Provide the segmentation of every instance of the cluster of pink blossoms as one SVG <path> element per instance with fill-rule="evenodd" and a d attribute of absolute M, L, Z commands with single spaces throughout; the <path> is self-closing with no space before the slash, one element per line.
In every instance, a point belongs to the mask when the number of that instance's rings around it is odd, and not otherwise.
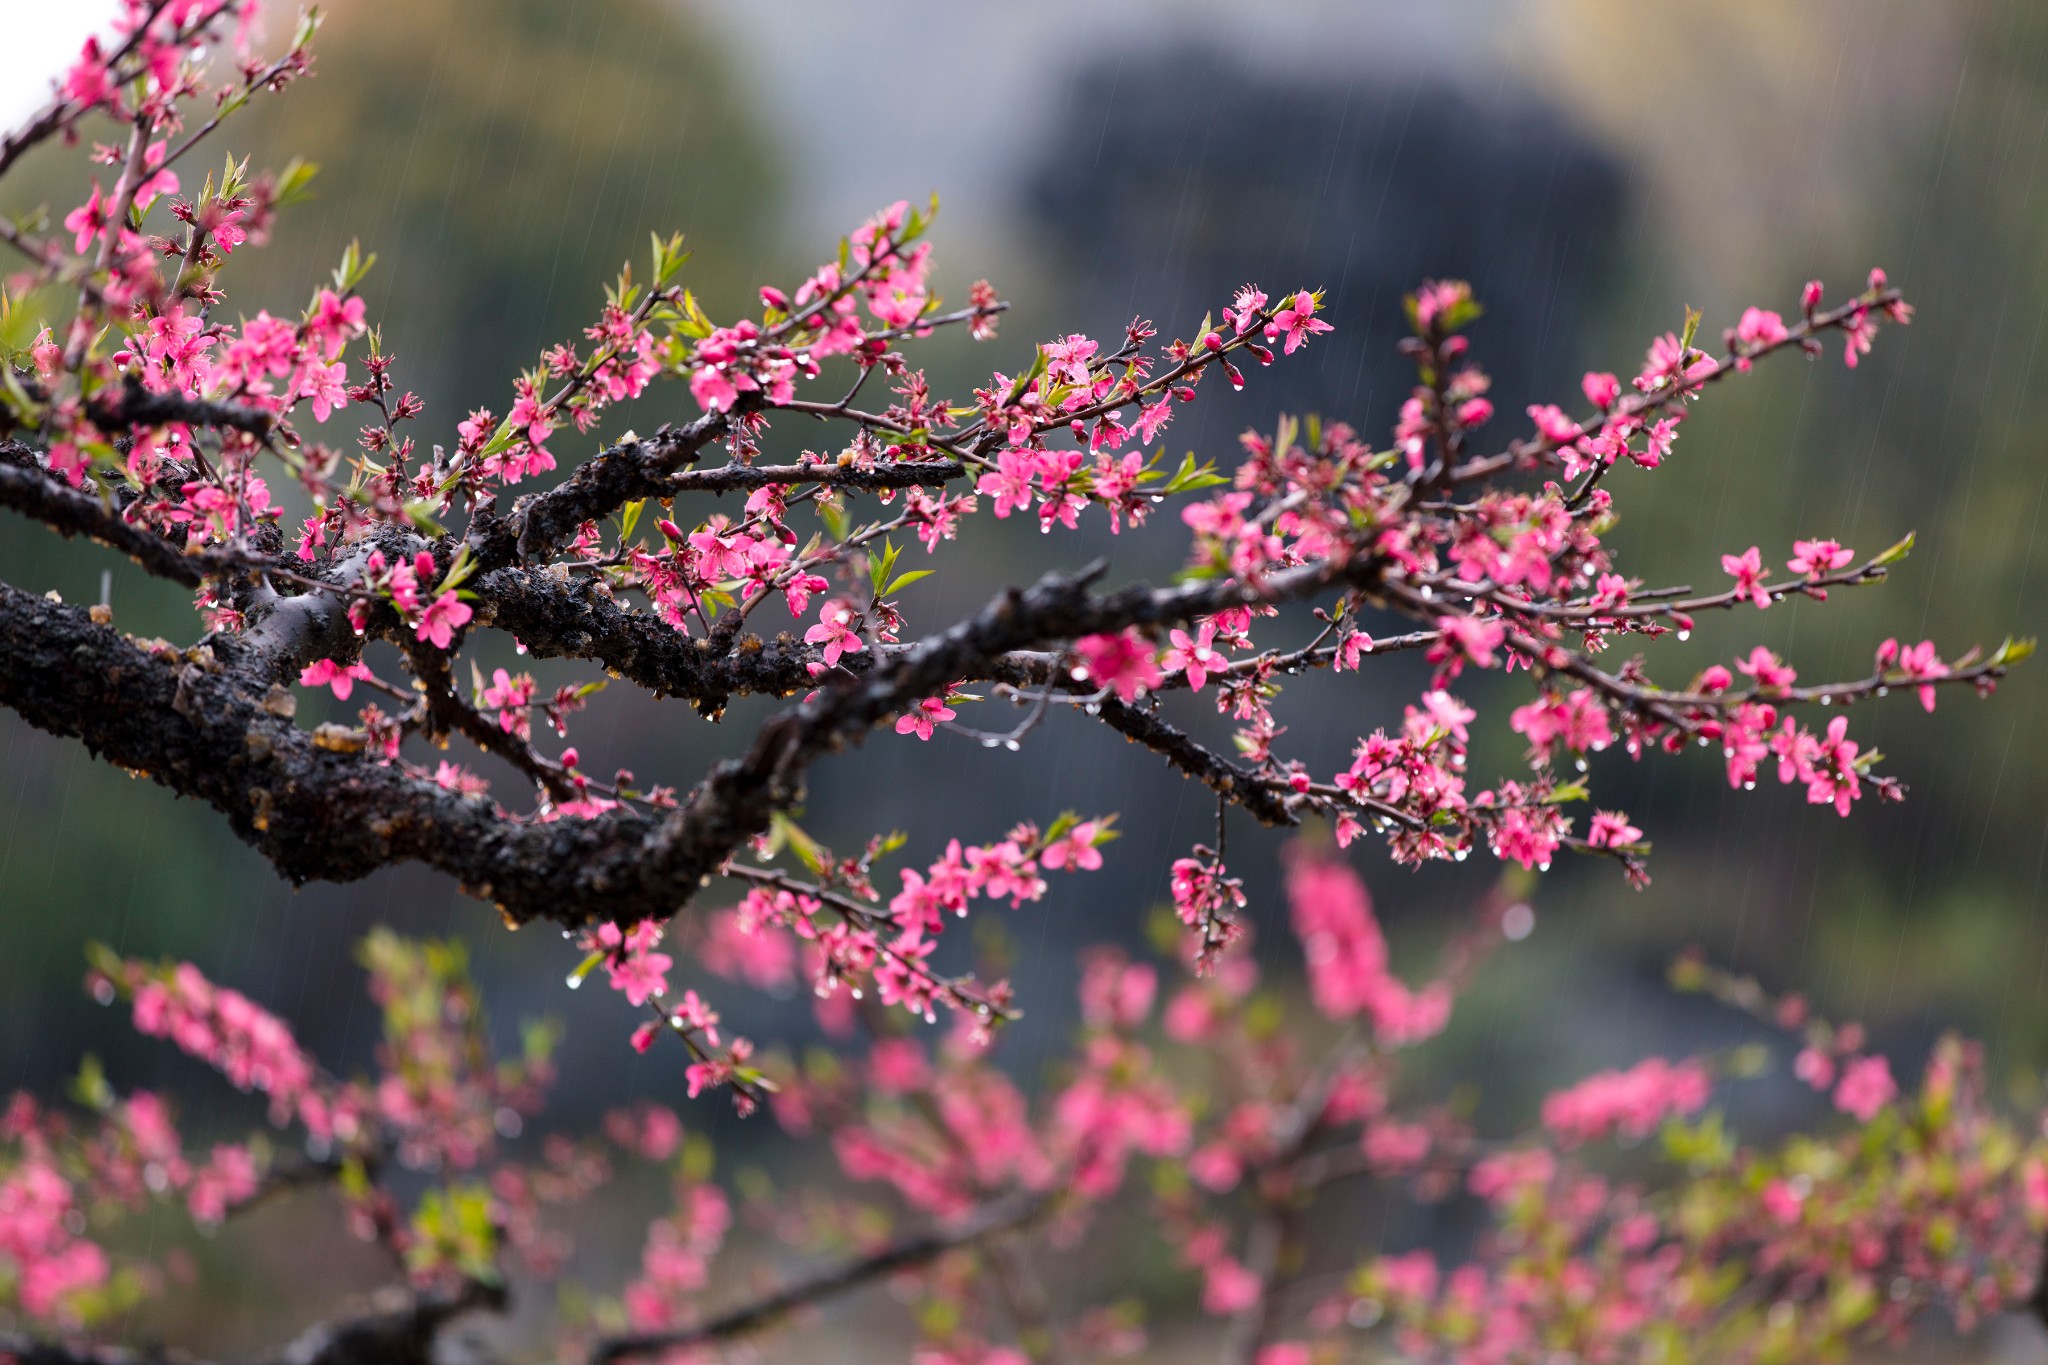
<path fill-rule="evenodd" d="M 1713 1081 L 1705 1067 L 1693 1061 L 1674 1065 L 1660 1058 L 1650 1058 L 1630 1069 L 1598 1073 L 1544 1100 L 1542 1121 L 1567 1147 L 1597 1140 L 1614 1133 L 1637 1141 L 1649 1135 L 1670 1115 L 1695 1113 L 1707 1104 Z"/>
<path fill-rule="evenodd" d="M 1441 1031 L 1449 1019 L 1453 991 L 1441 981 L 1416 992 L 1390 972 L 1387 946 L 1362 881 L 1342 865 L 1297 849 L 1288 866 L 1287 889 L 1294 929 L 1306 958 L 1311 999 L 1322 1013 L 1335 1020 L 1366 1014 L 1382 1047 L 1402 1047 L 1421 1042 Z"/>

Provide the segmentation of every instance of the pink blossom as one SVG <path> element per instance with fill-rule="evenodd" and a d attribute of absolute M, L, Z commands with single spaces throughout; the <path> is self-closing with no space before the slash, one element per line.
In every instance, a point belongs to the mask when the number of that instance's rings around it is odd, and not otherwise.
<path fill-rule="evenodd" d="M 1259 312 L 1263 310 L 1268 300 L 1267 295 L 1251 284 L 1246 284 L 1237 291 L 1232 305 L 1222 309 L 1224 319 L 1233 324 L 1235 334 L 1241 336 L 1255 325 Z"/>
<path fill-rule="evenodd" d="M 1382 1120 L 1369 1124 L 1364 1131 L 1361 1144 L 1363 1153 L 1376 1170 L 1384 1174 L 1398 1174 L 1414 1170 L 1426 1159 L 1432 1143 L 1431 1131 L 1424 1125 Z"/>
<path fill-rule="evenodd" d="M 1782 1225 L 1790 1226 L 1799 1222 L 1804 1208 L 1804 1200 L 1788 1181 L 1776 1178 L 1767 1184 L 1760 1195 L 1760 1203 L 1766 1215 Z"/>
<path fill-rule="evenodd" d="M 1788 561 L 1788 567 L 1794 572 L 1817 578 L 1850 563 L 1854 557 L 1853 551 L 1830 539 L 1817 540 L 1799 540 L 1794 543 L 1795 557 Z"/>
<path fill-rule="evenodd" d="M 1642 838 L 1642 831 L 1628 822 L 1627 817 L 1621 812 L 1597 811 L 1590 822 L 1587 838 L 1588 844 L 1595 848 L 1619 847 L 1634 844 Z"/>
<path fill-rule="evenodd" d="M 1545 1099 L 1541 1119 L 1567 1146 L 1594 1140 L 1616 1131 L 1633 1140 L 1648 1136 L 1668 1114 L 1693 1113 L 1704 1107 L 1711 1093 L 1711 1081 L 1702 1064 L 1689 1061 L 1675 1065 L 1654 1056 L 1628 1070 L 1601 1072 Z"/>
<path fill-rule="evenodd" d="M 1604 411 L 1613 407 L 1620 395 L 1620 382 L 1613 373 L 1588 371 L 1582 378 L 1582 391 L 1588 402 Z"/>
<path fill-rule="evenodd" d="M 1482 668 L 1492 667 L 1497 661 L 1496 651 L 1505 642 L 1506 630 L 1499 621 L 1452 613 L 1437 618 L 1439 638 L 1430 645 L 1425 656 L 1428 662 L 1439 666 L 1442 676 L 1454 678 L 1468 661 Z"/>
<path fill-rule="evenodd" d="M 326 421 L 334 410 L 344 407 L 348 401 L 345 388 L 346 366 L 341 360 L 328 365 L 309 358 L 303 361 L 293 383 L 293 392 L 296 397 L 309 399 L 316 420 Z"/>
<path fill-rule="evenodd" d="M 415 628 L 416 638 L 432 643 L 436 648 L 445 649 L 451 646 L 454 631 L 467 624 L 473 618 L 473 610 L 461 601 L 455 591 L 445 591 L 425 609 Z"/>
<path fill-rule="evenodd" d="M 103 202 L 98 182 L 94 181 L 91 194 L 87 202 L 68 213 L 64 220 L 65 228 L 74 233 L 75 253 L 84 255 L 95 239 L 110 223 L 109 205 Z"/>
<path fill-rule="evenodd" d="M 1762 565 L 1759 548 L 1753 545 L 1741 555 L 1722 555 L 1721 560 L 1724 570 L 1736 579 L 1736 596 L 1749 598 L 1760 609 L 1769 607 L 1772 598 L 1760 581 L 1771 572 Z"/>
<path fill-rule="evenodd" d="M 350 697 L 355 681 L 373 679 L 373 674 L 366 664 L 356 661 L 345 666 L 332 659 L 322 659 L 302 669 L 299 679 L 301 685 L 311 687 L 330 686 L 336 699 L 345 700 Z"/>
<path fill-rule="evenodd" d="M 1398 1303 L 1419 1304 L 1428 1302 L 1435 1296 L 1439 1279 L 1439 1272 L 1434 1256 L 1424 1249 L 1401 1255 L 1380 1257 L 1373 1263 L 1373 1276 L 1388 1297 Z"/>
<path fill-rule="evenodd" d="M 1919 683 L 1918 694 L 1924 709 L 1931 713 L 1936 709 L 1936 681 L 1950 676 L 1951 668 L 1940 659 L 1932 640 L 1924 640 L 1917 645 L 1901 647 L 1895 639 L 1887 639 L 1878 651 L 1878 665 L 1880 672 L 1895 669 L 1908 680 Z"/>
<path fill-rule="evenodd" d="M 1836 1072 L 1833 1060 L 1827 1052 L 1817 1047 L 1808 1046 L 1801 1049 L 1795 1058 L 1793 1070 L 1796 1078 L 1817 1090 L 1825 1090 L 1833 1083 Z"/>
<path fill-rule="evenodd" d="M 1833 1098 L 1836 1109 L 1855 1116 L 1860 1122 L 1868 1123 L 1896 1097 L 1897 1089 L 1886 1058 L 1878 1055 L 1866 1055 L 1852 1060 L 1845 1065 Z"/>
<path fill-rule="evenodd" d="M 1808 801 L 1812 804 L 1833 804 L 1840 815 L 1846 817 L 1861 794 L 1860 774 L 1855 762 L 1860 746 L 1846 738 L 1847 716 L 1837 716 L 1830 723 L 1826 737 L 1814 747 L 1810 769 L 1805 775 L 1808 782 Z"/>
<path fill-rule="evenodd" d="M 823 660 L 826 667 L 837 667 L 843 654 L 863 651 L 867 647 L 852 623 L 857 615 L 851 604 L 842 599 L 832 599 L 821 608 L 820 622 L 807 630 L 804 638 L 809 643 L 823 646 Z"/>
<path fill-rule="evenodd" d="M 936 696 L 922 699 L 913 710 L 906 712 L 898 718 L 895 728 L 898 734 L 916 733 L 921 740 L 930 741 L 935 723 L 949 721 L 955 718 L 956 712 L 945 705 L 945 698 Z"/>
<path fill-rule="evenodd" d="M 253 1197 L 259 1188 L 254 1160 L 248 1148 L 240 1145 L 219 1145 L 214 1147 L 209 1162 L 197 1172 L 187 1192 L 188 1207 L 196 1221 L 208 1224 L 220 1224 L 230 1208 Z"/>
<path fill-rule="evenodd" d="M 1747 659 L 1737 661 L 1737 670 L 1755 679 L 1756 685 L 1762 689 L 1780 690 L 1791 686 L 1797 676 L 1796 670 L 1785 664 L 1765 646 L 1755 646 Z"/>
<path fill-rule="evenodd" d="M 1258 1302 L 1265 1291 L 1259 1277 L 1230 1256 L 1219 1256 L 1206 1265 L 1202 1305 L 1204 1311 L 1216 1316 L 1231 1316 L 1244 1311 Z"/>
<path fill-rule="evenodd" d="M 1736 362 L 1739 370 L 1746 372 L 1751 368 L 1751 355 L 1758 350 L 1777 345 L 1787 340 L 1790 334 L 1779 313 L 1752 307 L 1744 309 L 1734 334 L 1744 350 Z"/>
<path fill-rule="evenodd" d="M 1099 829 L 1098 821 L 1082 821 L 1065 835 L 1048 843 L 1040 853 L 1040 860 L 1045 867 L 1056 869 L 1070 866 L 1075 870 L 1096 870 L 1103 866 L 1102 855 L 1095 842 Z"/>
<path fill-rule="evenodd" d="M 59 89 L 61 98 L 88 109 L 110 98 L 114 92 L 106 60 L 102 53 L 98 37 L 87 37 L 79 55 L 67 71 Z"/>
<path fill-rule="evenodd" d="M 1292 354 L 1314 334 L 1332 331 L 1332 325 L 1314 316 L 1318 306 L 1317 299 L 1307 291 L 1301 291 L 1274 313 L 1265 330 L 1268 340 L 1282 335 L 1286 338 L 1283 353 Z"/>
<path fill-rule="evenodd" d="M 1163 679 L 1149 642 L 1132 629 L 1116 633 L 1085 636 L 1074 641 L 1074 650 L 1082 662 L 1075 677 L 1112 689 L 1127 703 L 1135 700 L 1142 691 L 1158 687 Z"/>
<path fill-rule="evenodd" d="M 1184 630 L 1175 628 L 1170 631 L 1171 646 L 1160 659 L 1160 666 L 1166 673 L 1183 672 L 1191 688 L 1199 690 L 1205 685 L 1210 673 L 1228 667 L 1228 659 L 1212 648 L 1216 633 L 1214 622 L 1203 622 L 1196 637 L 1190 638 Z"/>
<path fill-rule="evenodd" d="M 319 350 L 324 358 L 331 361 L 339 355 L 349 339 L 363 334 L 366 329 L 364 300 L 353 294 L 345 299 L 338 296 L 330 289 L 323 288 L 316 297 L 311 311 L 304 324 L 308 341 Z"/>
<path fill-rule="evenodd" d="M 1033 484 L 1038 471 L 1037 463 L 1030 451 L 1006 450 L 998 453 L 996 470 L 984 473 L 976 485 L 977 493 L 993 498 L 993 512 L 998 519 L 1005 519 L 1014 511 L 1029 511 L 1037 497 Z"/>

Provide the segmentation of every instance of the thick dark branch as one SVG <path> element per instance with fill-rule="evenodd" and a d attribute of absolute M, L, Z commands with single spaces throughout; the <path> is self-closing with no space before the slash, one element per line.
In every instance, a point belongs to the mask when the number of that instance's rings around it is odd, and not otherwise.
<path fill-rule="evenodd" d="M 39 521 L 66 536 L 84 535 L 123 553 L 152 574 L 196 589 L 208 573 L 227 567 L 205 552 L 189 555 L 153 531 L 127 522 L 115 511 L 90 494 L 69 488 L 59 479 L 40 470 L 11 463 L 0 463 L 0 504 Z"/>
<path fill-rule="evenodd" d="M 1126 703 L 1111 695 L 1100 702 L 1097 718 L 1126 737 L 1159 753 L 1172 767 L 1200 781 L 1268 826 L 1295 825 L 1300 819 L 1282 794 L 1253 771 L 1206 747 L 1153 711 Z"/>
<path fill-rule="evenodd" d="M 471 534 L 472 548 L 485 568 L 501 567 L 518 559 L 532 564 L 546 560 L 586 522 L 596 520 L 639 498 L 672 496 L 667 484 L 676 472 L 694 463 L 707 445 L 723 436 L 729 426 L 726 414 L 707 413 L 680 428 L 664 426 L 650 437 L 623 441 L 578 466 L 564 482 L 552 490 L 520 501 L 508 519 L 484 521 Z"/>
<path fill-rule="evenodd" d="M 268 437 L 278 426 L 278 418 L 263 409 L 247 405 L 192 398 L 176 392 L 149 390 L 131 375 L 125 376 L 117 396 L 95 395 L 86 408 L 95 425 L 108 432 L 119 433 L 131 427 L 177 422 L 200 427 L 222 427 L 238 430 L 260 439 Z"/>
<path fill-rule="evenodd" d="M 458 695 L 448 654 L 417 641 L 407 643 L 404 654 L 423 689 L 423 701 L 431 738 L 438 740 L 450 732 L 460 733 L 479 749 L 504 759 L 549 793 L 558 802 L 576 801 L 582 794 L 564 768 L 541 757 L 531 745 L 479 713 Z"/>
<path fill-rule="evenodd" d="M 805 665 L 818 658 L 817 650 L 786 634 L 768 642 L 743 638 L 731 653 L 720 654 L 708 641 L 692 638 L 649 613 L 632 610 L 614 599 L 598 579 L 549 569 L 504 568 L 474 580 L 479 624 L 510 632 L 536 657 L 588 659 L 660 695 L 686 697 L 708 715 L 715 715 L 732 696 L 746 694 L 785 696 L 813 685 Z"/>
<path fill-rule="evenodd" d="M 469 1282 L 453 1292 L 417 1293 L 396 1289 L 373 1300 L 365 1314 L 318 1324 L 301 1335 L 277 1358 L 276 1365 L 433 1365 L 435 1339 L 451 1320 L 477 1310 L 502 1311 L 507 1299 L 503 1289 Z M 109 1346 L 83 1341 L 43 1340 L 18 1332 L 0 1332 L 0 1358 L 17 1365 L 202 1365 L 198 1359 L 180 1351 Z"/>
<path fill-rule="evenodd" d="M 199 1359 L 180 1352 L 154 1348 L 138 1349 L 98 1345 L 85 1340 L 69 1341 L 39 1339 L 21 1332 L 0 1332 L 0 1357 L 14 1365 L 170 1365 L 200 1365 Z"/>
<path fill-rule="evenodd" d="M 0 584 L 0 701 L 42 731 L 81 738 L 95 755 L 212 805 L 228 817 L 231 827 L 291 881 L 351 881 L 400 861 L 422 861 L 460 879 L 474 894 L 499 900 L 522 920 L 550 914 L 573 923 L 608 904 L 608 870 L 635 860 L 653 826 L 643 816 L 622 809 L 599 820 L 525 824 L 362 755 L 346 731 L 304 732 L 288 718 L 288 695 L 231 655 L 204 650 L 148 652 L 112 628 L 93 625 L 86 612 Z M 656 913 L 654 904 L 640 900 L 632 913 Z"/>
<path fill-rule="evenodd" d="M 353 880 L 394 862 L 420 861 L 448 873 L 518 923 L 542 917 L 575 925 L 596 916 L 625 922 L 674 913 L 748 839 L 766 830 L 774 814 L 799 800 L 808 764 L 864 734 L 883 718 L 963 677 L 987 676 L 1013 652 L 1125 626 L 1175 622 L 1254 600 L 1285 601 L 1340 582 L 1357 585 L 1378 572 L 1374 564 L 1315 564 L 1273 575 L 1257 589 L 1228 580 L 1158 590 L 1139 584 L 1101 597 L 1087 590 L 1100 566 L 1073 577 L 1052 574 L 1027 590 L 1010 590 L 955 627 L 887 656 L 862 676 L 840 673 L 811 700 L 770 718 L 742 760 L 721 762 L 662 823 L 623 807 L 591 820 L 523 823 L 361 754 L 361 737 L 331 728 L 309 735 L 291 722 L 273 655 L 230 640 L 211 650 L 149 652 L 79 610 L 0 584 L 0 701 L 41 730 L 82 738 L 94 753 L 222 810 L 235 830 L 291 880 Z"/>
<path fill-rule="evenodd" d="M 296 1339 L 282 1354 L 277 1365 L 434 1365 L 436 1339 L 449 1321 L 475 1311 L 503 1311 L 508 1301 L 504 1288 L 466 1280 L 457 1290 L 419 1293 L 403 1290 L 393 1291 L 386 1302 L 373 1301 L 369 1313 L 315 1326 Z"/>
<path fill-rule="evenodd" d="M 804 464 L 777 466 L 728 465 L 717 468 L 679 472 L 668 479 L 663 497 L 695 492 L 747 491 L 774 484 L 790 485 L 812 483 L 871 491 L 917 487 L 938 487 L 967 473 L 963 464 L 949 459 L 933 461 L 890 461 L 872 465 Z"/>
<path fill-rule="evenodd" d="M 858 1288 L 892 1274 L 926 1265 L 947 1253 L 1021 1227 L 1041 1215 L 1050 1201 L 1035 1195 L 989 1204 L 959 1228 L 898 1241 L 871 1255 L 796 1282 L 764 1298 L 685 1329 L 610 1338 L 597 1343 L 590 1356 L 593 1365 L 601 1365 L 631 1357 L 726 1340 L 771 1327 L 791 1313 Z"/>
<path fill-rule="evenodd" d="M 1048 574 L 1028 589 L 1009 589 L 973 616 L 890 657 L 863 677 L 844 678 L 765 722 L 744 758 L 719 763 L 650 842 L 645 856 L 613 869 L 585 868 L 615 890 L 608 916 L 620 920 L 667 911 L 685 900 L 747 840 L 766 831 L 774 814 L 801 800 L 804 771 L 815 758 L 860 738 L 877 723 L 916 699 L 942 694 L 952 682 L 989 669 L 1013 651 L 1135 625 L 1176 622 L 1253 601 L 1288 601 L 1340 581 L 1355 585 L 1378 575 L 1378 561 L 1367 560 L 1348 566 L 1319 562 L 1274 574 L 1256 588 L 1231 579 L 1160 590 L 1140 583 L 1100 597 L 1088 588 L 1106 569 L 1099 561 L 1076 575 Z"/>

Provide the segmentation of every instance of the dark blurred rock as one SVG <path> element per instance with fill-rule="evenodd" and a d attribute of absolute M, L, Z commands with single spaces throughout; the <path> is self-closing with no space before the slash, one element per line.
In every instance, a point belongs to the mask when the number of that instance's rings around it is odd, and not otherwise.
<path fill-rule="evenodd" d="M 1262 404 L 1345 418 L 1378 441 L 1412 380 L 1392 348 L 1402 331 L 1400 299 L 1425 277 L 1468 278 L 1488 311 L 1475 334 L 1475 351 L 1494 375 L 1503 418 L 1557 387 L 1574 394 L 1579 334 L 1611 280 L 1627 195 L 1624 171 L 1610 155 L 1529 94 L 1505 89 L 1480 95 L 1456 85 L 1363 76 L 1283 82 L 1210 50 L 1180 49 L 1150 60 L 1085 70 L 1028 183 L 1028 205 L 1071 271 L 1091 321 L 1106 332 L 1139 311 L 1183 332 L 1248 279 L 1274 293 L 1299 286 L 1328 288 L 1328 315 L 1338 327 L 1307 356 L 1253 380 Z"/>

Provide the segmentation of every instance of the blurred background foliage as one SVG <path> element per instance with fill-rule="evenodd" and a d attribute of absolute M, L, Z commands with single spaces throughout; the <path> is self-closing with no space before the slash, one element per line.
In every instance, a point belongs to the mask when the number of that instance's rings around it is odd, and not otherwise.
<path fill-rule="evenodd" d="M 854 9 L 700 0 L 338 0 L 316 45 L 318 75 L 232 124 L 223 145 L 274 167 L 296 153 L 320 164 L 315 197 L 230 268 L 230 309 L 295 308 L 354 237 L 380 256 L 365 293 L 440 438 L 473 406 L 505 406 L 511 374 L 593 317 L 603 286 L 654 230 L 684 230 L 696 254 L 687 279 L 715 315 L 744 306 L 764 279 L 792 285 L 839 233 L 888 200 L 942 191 L 937 279 L 948 294 L 985 274 L 1019 304 L 990 347 L 934 346 L 934 386 L 956 396 L 1058 330 L 1110 335 L 1134 312 L 1183 334 L 1241 281 L 1326 287 L 1340 331 L 1232 395 L 1211 391 L 1166 436 L 1227 463 L 1237 430 L 1312 409 L 1383 439 L 1408 383 L 1393 352 L 1399 294 L 1427 275 L 1468 276 L 1489 308 L 1474 347 L 1498 377 L 1503 441 L 1527 402 L 1573 394 L 1584 367 L 1631 372 L 1647 339 L 1701 306 L 1711 336 L 1752 302 L 1791 312 L 1800 282 L 1821 275 L 1837 299 L 1881 263 L 1920 309 L 1853 374 L 1839 360 L 1774 362 L 1701 404 L 1665 468 L 1616 478 L 1625 564 L 1650 580 L 1719 584 L 1718 554 L 1758 543 L 1781 573 L 1794 536 L 1834 534 L 1867 553 L 1917 530 L 1918 549 L 1886 586 L 1713 619 L 1657 655 L 1671 677 L 1763 640 L 1810 677 L 1859 675 L 1884 636 L 1934 637 L 1945 651 L 2040 631 L 2048 392 L 2040 377 L 2048 281 L 2040 160 L 2048 124 L 2048 12 L 2026 0 L 1838 0 L 1683 9 L 1591 0 L 1414 7 L 1319 0 L 1255 11 L 1219 3 L 968 7 L 918 0 Z M 1522 1124 L 1542 1088 L 1590 1068 L 1749 1037 L 1737 1023 L 1663 989 L 1663 967 L 1685 943 L 1870 1024 L 1910 1067 L 1943 1027 L 1981 1033 L 2014 1078 L 2048 1063 L 2048 941 L 2040 890 L 2048 837 L 2048 672 L 2027 667 L 1989 704 L 1949 692 L 1931 718 L 1908 696 L 1857 712 L 1855 727 L 1912 787 L 1909 802 L 1839 820 L 1782 789 L 1730 793 L 1715 752 L 1637 767 L 1610 753 L 1593 776 L 1658 842 L 1650 889 L 1632 894 L 1606 866 L 1563 866 L 1536 891 L 1537 934 L 1496 958 L 1438 1050 L 1445 1084 L 1477 1082 L 1488 1122 Z M 354 886 L 289 890 L 205 811 L 0 716 L 0 1019 L 5 1085 L 51 1085 L 91 1046 L 123 1084 L 174 1084 L 202 1124 L 249 1120 L 161 1047 L 139 1045 L 77 990 L 83 939 L 189 958 L 285 1012 L 328 1057 L 364 1060 L 376 1034 L 346 948 L 371 923 L 468 937 L 501 1028 L 539 1011 L 569 1019 L 561 1113 L 643 1096 L 681 1103 L 673 1057 L 632 1058 L 614 1002 L 561 990 L 562 945 L 537 931 L 515 937 L 440 880 L 402 869 Z M 1210 829 L 1210 801 L 1078 718 L 1056 718 L 1021 755 L 886 737 L 818 771 L 809 827 L 845 845 L 895 825 L 914 833 L 906 857 L 1075 806 L 1121 813 L 1108 869 L 1000 922 L 1031 1012 L 1005 1054 L 1034 1077 L 1070 1027 L 1073 948 L 1113 932 L 1134 943 L 1170 860 Z M 736 705 L 723 726 L 615 688 L 573 732 L 591 770 L 629 762 L 645 780 L 684 781 L 739 744 L 762 705 Z M 908 603 L 935 624 L 1072 549 L 1013 521 L 953 547 Z M 1288 743 L 1324 755 L 1398 714 L 1424 674 L 1397 660 L 1383 674 L 1297 684 Z M 209 1350 L 258 1349 L 290 1323 L 279 1260 L 219 1249 L 255 1277 L 230 1295 L 147 1310 Z M 1475 865 L 1410 874 L 1355 848 L 1406 959 L 1421 964 L 1492 873 Z M 0 577 L 91 600 L 108 558 L 10 519 L 0 531 Z M 1266 966 L 1293 973 L 1269 834 L 1233 828 Z M 111 600 L 125 629 L 187 639 L 197 630 L 179 597 L 115 565 Z M 61 153 L 0 188 L 0 208 L 76 203 L 79 157 Z M 735 1161 L 780 1161 L 776 1136 L 711 1104 L 683 1108 Z M 718 987 L 727 1018 L 766 1037 L 806 1038 L 803 1007 Z M 1518 762 L 1499 678 L 1465 689 L 1492 709 L 1474 752 L 1481 772 Z M 583 1269 L 601 1282 L 631 1254 L 638 1224 L 595 1216 Z M 1814 1115 L 1782 1080 L 1746 1090 L 1740 1115 L 1761 1130 Z M 1126 577 L 1171 572 L 1174 548 L 1112 541 L 1099 527 L 1084 538 Z M 277 1247 L 328 1225 L 294 1207 L 265 1213 L 249 1246 Z M 670 387 L 625 418 L 645 430 L 693 409 Z M 1104 1239 L 1063 1271 L 1100 1274 L 1130 1251 Z M 1361 1227 L 1415 1236 L 1386 1208 Z M 546 685 L 592 669 L 538 669 Z"/>

